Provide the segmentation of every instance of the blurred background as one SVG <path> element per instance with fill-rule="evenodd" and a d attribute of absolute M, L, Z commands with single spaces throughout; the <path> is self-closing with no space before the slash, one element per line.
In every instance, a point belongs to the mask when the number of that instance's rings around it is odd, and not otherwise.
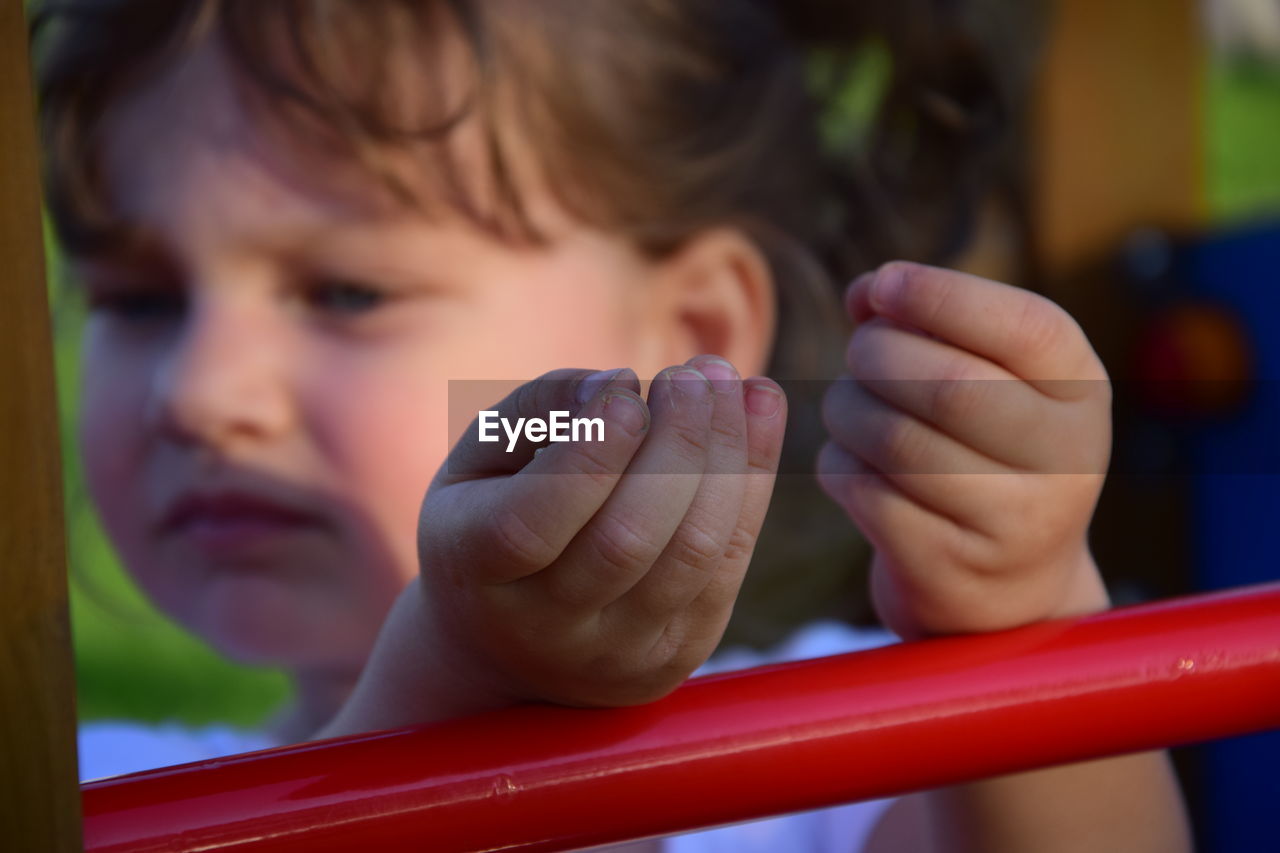
<path fill-rule="evenodd" d="M 1280 299 L 1280 0 L 1061 0 L 996 37 L 1011 59 L 1011 86 L 1025 95 L 1021 148 L 1011 160 L 1007 184 L 992 194 L 958 267 L 1044 292 L 1078 317 L 1117 382 L 1114 465 L 1093 528 L 1093 545 L 1117 605 L 1277 579 L 1280 547 Z M 57 363 L 63 431 L 79 714 L 82 720 L 114 718 L 256 725 L 286 699 L 289 687 L 281 673 L 231 667 L 149 607 L 123 575 L 87 504 L 73 436 L 78 378 L 77 340 L 83 312 L 50 245 L 51 294 L 57 331 Z M 1280 826 L 1272 812 L 1280 800 L 1280 732 L 1174 751 L 1193 806 L 1202 849 L 1212 851 L 1280 850 Z M 875 95 L 872 71 L 851 102 Z"/>

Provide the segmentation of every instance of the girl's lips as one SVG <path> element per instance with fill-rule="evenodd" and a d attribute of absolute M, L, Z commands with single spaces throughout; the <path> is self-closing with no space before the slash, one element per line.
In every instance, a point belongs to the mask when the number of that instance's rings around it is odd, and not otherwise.
<path fill-rule="evenodd" d="M 159 526 L 161 535 L 180 538 L 201 550 L 216 554 L 229 555 L 275 541 L 292 534 L 317 530 L 322 526 L 322 519 L 317 515 L 259 495 L 237 492 L 225 492 L 214 494 L 192 494 L 179 499 L 164 516 Z"/>

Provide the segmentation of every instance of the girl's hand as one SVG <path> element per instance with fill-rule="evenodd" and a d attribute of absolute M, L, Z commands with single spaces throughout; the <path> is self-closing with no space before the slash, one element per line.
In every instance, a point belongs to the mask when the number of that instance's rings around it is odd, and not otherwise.
<path fill-rule="evenodd" d="M 519 388 L 495 407 L 503 419 L 546 418 L 553 409 L 604 420 L 604 442 L 549 443 L 540 454 L 525 441 L 508 454 L 505 442 L 480 443 L 475 421 L 452 452 L 425 497 L 419 528 L 421 578 L 431 635 L 421 654 L 434 656 L 457 688 L 477 695 L 473 708 L 531 699 L 575 705 L 624 705 L 654 700 L 675 688 L 710 655 L 721 637 L 753 549 L 772 492 L 786 416 L 782 389 L 764 377 L 743 381 L 725 360 L 701 355 L 681 367 L 667 368 L 654 380 L 646 405 L 634 372 L 624 369 L 611 377 L 580 370 L 557 370 Z"/>
<path fill-rule="evenodd" d="M 1110 386 L 1104 369 L 1074 319 L 1047 299 L 1017 288 L 952 271 L 895 261 L 854 281 L 846 295 L 846 306 L 857 325 L 845 357 L 851 375 L 836 382 L 825 396 L 824 418 L 831 437 L 819 453 L 818 474 L 825 491 L 844 508 L 876 548 L 872 571 L 872 597 L 885 624 L 907 640 L 933 634 L 997 630 L 1044 619 L 1104 609 L 1109 602 L 1087 545 L 1086 533 L 1106 470 L 1110 446 Z"/>

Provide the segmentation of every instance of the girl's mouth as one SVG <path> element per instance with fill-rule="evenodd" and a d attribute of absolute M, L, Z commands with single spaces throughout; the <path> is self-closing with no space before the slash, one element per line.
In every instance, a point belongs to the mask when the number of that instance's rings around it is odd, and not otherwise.
<path fill-rule="evenodd" d="M 314 532 L 323 526 L 321 518 L 315 514 L 261 495 L 245 492 L 224 491 L 213 493 L 190 493 L 179 498 L 163 516 L 158 527 L 162 536 L 180 539 L 202 551 L 215 555 L 230 555 L 267 544 L 298 533 Z"/>

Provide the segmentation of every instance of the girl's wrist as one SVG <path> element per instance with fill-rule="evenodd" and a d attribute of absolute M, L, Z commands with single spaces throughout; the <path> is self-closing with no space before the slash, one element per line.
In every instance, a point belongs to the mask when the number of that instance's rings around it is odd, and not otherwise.
<path fill-rule="evenodd" d="M 312 740 L 372 731 L 427 724 L 502 708 L 518 703 L 519 698 L 485 686 L 463 657 L 454 653 L 446 635 L 432 615 L 432 608 L 417 577 L 396 598 L 354 691 L 330 723 L 313 736 Z"/>
<path fill-rule="evenodd" d="M 1045 618 L 1050 619 L 1076 617 L 1104 611 L 1111 608 L 1112 603 L 1099 569 L 1089 549 L 1085 546 L 1076 557 L 1068 574 L 1062 596 L 1057 605 Z"/>
<path fill-rule="evenodd" d="M 411 603 L 405 606 L 416 609 L 413 636 L 424 664 L 423 678 L 429 680 L 427 687 L 439 696 L 435 711 L 436 719 L 447 719 L 475 714 L 519 704 L 530 700 L 501 684 L 501 679 L 477 657 L 476 649 L 455 638 L 440 620 L 429 589 L 417 576 L 402 594 L 402 598 L 409 598 Z"/>

